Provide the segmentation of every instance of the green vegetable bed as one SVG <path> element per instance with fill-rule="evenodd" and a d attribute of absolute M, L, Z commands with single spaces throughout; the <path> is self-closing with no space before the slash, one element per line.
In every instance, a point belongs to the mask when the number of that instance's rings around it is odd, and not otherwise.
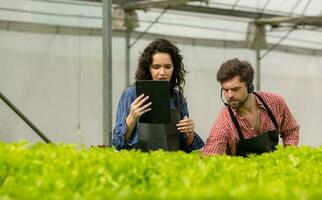
<path fill-rule="evenodd" d="M 58 144 L 54 145 L 41 144 L 31 145 L 25 141 L 11 144 L 0 143 L 0 199 L 119 199 L 232 199 L 292 199 L 322 199 L 322 147 L 316 148 L 304 146 L 297 148 L 280 148 L 273 153 L 250 157 L 246 159 L 238 157 L 216 156 L 200 159 L 199 153 L 186 154 L 182 152 L 171 153 L 160 151 L 145 153 L 130 151 L 115 152 L 113 148 L 78 148 L 74 145 Z"/>

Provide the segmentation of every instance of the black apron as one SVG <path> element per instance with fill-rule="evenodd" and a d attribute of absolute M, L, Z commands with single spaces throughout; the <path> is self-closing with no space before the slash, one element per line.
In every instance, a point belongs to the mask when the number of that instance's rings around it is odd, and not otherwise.
<path fill-rule="evenodd" d="M 275 127 L 275 130 L 269 131 L 262 134 L 256 137 L 248 139 L 245 139 L 243 135 L 239 124 L 232 110 L 229 105 L 227 105 L 231 118 L 237 130 L 240 139 L 238 145 L 237 144 L 236 156 L 241 156 L 246 157 L 250 154 L 256 154 L 258 155 L 267 152 L 271 152 L 275 150 L 279 140 L 279 136 L 278 125 L 276 120 L 273 114 L 269 108 L 268 107 L 266 103 L 257 93 L 253 92 L 253 93 L 262 103 L 266 109 L 268 114 L 272 121 Z"/>
<path fill-rule="evenodd" d="M 180 121 L 181 117 L 179 110 L 171 110 L 171 123 L 165 124 L 142 123 L 140 125 L 138 136 L 138 142 L 134 146 L 135 149 L 139 149 L 144 152 L 148 152 L 148 151 L 161 149 L 167 151 L 176 151 L 180 149 L 180 133 L 177 129 L 176 124 Z"/>

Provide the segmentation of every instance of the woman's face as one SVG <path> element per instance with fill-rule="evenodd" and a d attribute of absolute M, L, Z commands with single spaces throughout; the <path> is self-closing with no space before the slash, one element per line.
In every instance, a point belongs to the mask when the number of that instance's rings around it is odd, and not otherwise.
<path fill-rule="evenodd" d="M 173 65 L 170 55 L 166 53 L 155 53 L 152 58 L 152 63 L 150 67 L 150 71 L 152 78 L 152 80 L 165 80 L 170 81 L 173 73 L 174 68 Z"/>

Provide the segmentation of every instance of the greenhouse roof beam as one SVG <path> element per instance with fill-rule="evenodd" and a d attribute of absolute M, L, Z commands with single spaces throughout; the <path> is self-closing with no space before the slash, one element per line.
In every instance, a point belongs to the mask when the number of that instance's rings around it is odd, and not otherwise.
<path fill-rule="evenodd" d="M 304 25 L 313 26 L 322 27 L 322 16 L 304 16 L 302 17 L 276 17 L 265 19 L 259 19 L 254 22 L 256 24 L 261 25 L 265 24 L 267 25 L 271 25 L 275 27 L 286 26 L 284 25 L 291 26 L 299 26 Z"/>
<path fill-rule="evenodd" d="M 4 30 L 8 31 L 47 34 L 74 35 L 81 33 L 82 36 L 102 36 L 102 28 L 78 27 L 57 25 L 43 24 L 23 22 L 9 21 L 0 19 L 0 30 Z M 147 33 L 142 37 L 146 40 L 152 40 L 158 37 L 165 37 L 172 41 L 175 41 L 181 44 L 192 45 L 207 47 L 242 49 L 246 47 L 245 41 L 228 40 L 216 39 L 195 38 L 189 37 L 177 36 L 162 34 Z M 298 46 L 280 45 L 274 49 L 275 51 L 284 52 L 295 54 L 307 55 L 316 56 L 322 56 L 322 50 L 315 48 L 307 48 Z M 121 37 L 123 38 L 125 34 L 125 30 L 113 30 L 113 37 Z M 139 36 L 143 32 L 137 31 L 133 31 L 130 38 L 135 38 Z M 275 44 L 268 43 L 268 48 Z"/>
<path fill-rule="evenodd" d="M 136 2 L 140 2 L 145 1 L 147 0 L 112 0 L 113 4 L 126 4 Z M 102 0 L 98 0 L 100 1 Z"/>
<path fill-rule="evenodd" d="M 256 12 L 239 10 L 235 10 L 220 8 L 211 7 L 203 6 L 186 5 L 182 5 L 174 8 L 169 8 L 169 10 L 173 10 L 180 11 L 198 13 L 205 14 L 220 15 L 233 17 L 250 18 L 252 19 L 257 18 L 268 18 L 281 16 L 283 15 L 278 15 L 260 12 Z"/>
<path fill-rule="evenodd" d="M 137 1 L 132 1 L 128 3 L 122 5 L 121 7 L 124 9 L 140 9 L 144 10 L 152 8 L 164 9 L 165 8 L 174 8 L 179 6 L 184 5 L 189 2 L 206 2 L 209 0 L 178 0 L 174 1 L 168 0 L 148 0 L 144 1 L 141 0 Z"/>
<path fill-rule="evenodd" d="M 279 17 L 284 15 L 282 15 L 273 14 L 262 12 L 247 11 L 241 10 L 236 10 L 220 8 L 210 7 L 206 5 L 192 5 L 182 4 L 181 0 L 181 5 L 171 6 L 167 9 L 169 10 L 187 12 L 216 15 L 221 15 L 234 17 L 251 18 L 251 19 L 258 18 L 266 18 Z M 150 8 L 163 9 L 165 5 L 164 0 L 162 4 L 160 3 L 153 3 L 147 4 L 146 1 L 142 0 L 113 0 L 113 4 L 118 4 L 122 7 L 126 9 L 145 9 Z M 169 1 L 169 3 L 173 2 L 175 1 Z M 199 2 L 205 2 L 204 0 L 202 1 Z"/>
<path fill-rule="evenodd" d="M 280 17 L 285 16 L 287 15 L 279 14 L 274 14 L 265 12 L 249 11 L 244 10 L 228 9 L 222 8 L 210 7 L 206 5 L 191 5 L 183 4 L 185 5 L 180 4 L 182 5 L 176 5 L 178 6 L 168 8 L 168 10 L 176 11 L 189 12 L 202 14 L 219 15 L 234 17 L 247 18 L 253 19 L 260 18 L 265 18 Z M 143 8 L 143 3 L 147 1 L 145 0 L 112 0 L 113 4 L 119 5 L 121 7 L 130 9 L 131 6 L 134 10 L 134 5 L 138 5 L 141 4 L 141 8 L 140 9 L 154 8 L 159 9 L 163 9 L 164 5 L 157 4 L 155 3 L 150 5 L 146 4 L 144 5 L 145 7 Z M 77 0 L 81 1 L 102 2 L 102 0 Z M 201 0 L 201 2 L 206 2 L 203 0 Z M 174 1 L 170 1 L 168 2 L 172 2 Z"/>

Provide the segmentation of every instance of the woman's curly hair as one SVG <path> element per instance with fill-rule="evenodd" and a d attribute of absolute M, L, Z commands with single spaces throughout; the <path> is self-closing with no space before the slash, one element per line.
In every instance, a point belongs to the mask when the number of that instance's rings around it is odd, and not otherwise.
<path fill-rule="evenodd" d="M 138 80 L 151 80 L 152 78 L 151 74 L 149 69 L 152 64 L 153 55 L 157 53 L 167 53 L 171 58 L 174 68 L 172 76 L 170 82 L 170 91 L 173 95 L 176 87 L 179 91 L 180 96 L 183 96 L 183 89 L 185 82 L 184 76 L 187 72 L 184 67 L 183 61 L 183 57 L 180 53 L 180 50 L 168 40 L 160 38 L 157 38 L 144 49 L 143 53 L 140 53 L 138 68 L 136 72 L 135 79 Z"/>

